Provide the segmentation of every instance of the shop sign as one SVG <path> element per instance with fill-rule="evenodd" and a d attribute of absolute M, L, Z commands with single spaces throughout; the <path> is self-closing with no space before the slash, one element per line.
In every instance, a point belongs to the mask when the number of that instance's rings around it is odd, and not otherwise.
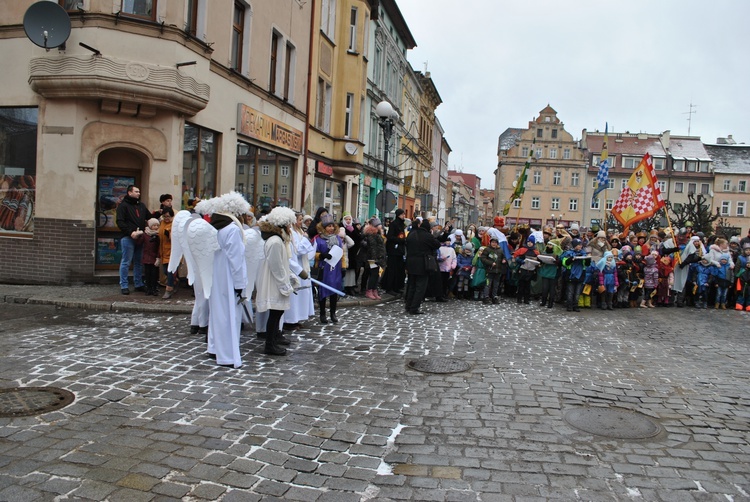
<path fill-rule="evenodd" d="M 296 129 L 254 109 L 243 104 L 239 104 L 238 111 L 238 134 L 257 139 L 266 143 L 300 154 L 303 148 L 303 133 Z"/>
<path fill-rule="evenodd" d="M 317 172 L 323 174 L 330 176 L 334 175 L 333 174 L 333 167 L 329 165 L 319 161 L 317 163 Z"/>
<path fill-rule="evenodd" d="M 370 176 L 365 176 L 364 179 L 364 186 L 368 186 L 368 187 L 372 185 L 372 177 Z"/>

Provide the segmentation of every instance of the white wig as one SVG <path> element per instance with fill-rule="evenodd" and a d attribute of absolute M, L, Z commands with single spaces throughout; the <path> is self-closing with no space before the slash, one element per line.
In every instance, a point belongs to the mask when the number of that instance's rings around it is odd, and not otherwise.
<path fill-rule="evenodd" d="M 231 192 L 222 195 L 222 196 L 200 201 L 195 207 L 195 211 L 200 214 L 208 214 L 221 213 L 235 216 L 250 213 L 251 207 L 241 194 L 232 190 Z"/>
<path fill-rule="evenodd" d="M 271 210 L 271 211 L 265 218 L 266 222 L 278 227 L 288 227 L 294 224 L 297 219 L 295 212 L 291 209 L 286 207 L 277 206 Z"/>

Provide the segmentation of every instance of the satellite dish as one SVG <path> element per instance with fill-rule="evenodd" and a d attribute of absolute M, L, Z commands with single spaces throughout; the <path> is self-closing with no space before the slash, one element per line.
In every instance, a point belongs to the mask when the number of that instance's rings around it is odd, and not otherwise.
<path fill-rule="evenodd" d="M 346 152 L 350 155 L 356 155 L 358 151 L 358 147 L 354 143 L 346 142 L 344 146 Z"/>
<path fill-rule="evenodd" d="M 23 23 L 25 34 L 35 45 L 48 49 L 59 47 L 65 44 L 71 32 L 71 26 L 70 19 L 67 13 L 61 6 L 54 2 L 46 1 L 40 1 L 31 5 L 25 13 Z"/>

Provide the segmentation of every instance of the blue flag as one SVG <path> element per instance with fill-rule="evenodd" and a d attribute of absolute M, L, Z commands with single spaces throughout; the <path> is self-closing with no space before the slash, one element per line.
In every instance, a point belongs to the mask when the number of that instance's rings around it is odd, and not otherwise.
<path fill-rule="evenodd" d="M 603 140 L 602 151 L 600 160 L 598 173 L 596 177 L 597 186 L 592 195 L 592 207 L 598 196 L 598 194 L 607 189 L 609 182 L 608 172 L 610 166 L 610 162 L 608 158 L 608 123 L 605 123 L 605 132 Z"/>

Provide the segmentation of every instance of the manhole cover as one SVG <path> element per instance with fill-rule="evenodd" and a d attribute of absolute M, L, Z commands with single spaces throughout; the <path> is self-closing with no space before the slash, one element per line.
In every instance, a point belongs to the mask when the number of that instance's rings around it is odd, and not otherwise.
<path fill-rule="evenodd" d="M 407 366 L 412 369 L 423 372 L 430 373 L 446 374 L 466 371 L 471 368 L 470 364 L 460 360 L 449 358 L 424 358 L 407 362 Z"/>
<path fill-rule="evenodd" d="M 74 401 L 75 397 L 73 393 L 63 389 L 51 387 L 18 387 L 12 388 L 0 389 L 0 417 L 16 417 L 37 415 L 61 409 Z"/>
<path fill-rule="evenodd" d="M 604 408 L 589 408 L 570 409 L 564 416 L 565 421 L 570 425 L 580 430 L 593 434 L 610 438 L 627 439 L 644 439 L 653 437 L 659 434 L 662 429 L 658 424 L 642 414 L 622 409 Z"/>

